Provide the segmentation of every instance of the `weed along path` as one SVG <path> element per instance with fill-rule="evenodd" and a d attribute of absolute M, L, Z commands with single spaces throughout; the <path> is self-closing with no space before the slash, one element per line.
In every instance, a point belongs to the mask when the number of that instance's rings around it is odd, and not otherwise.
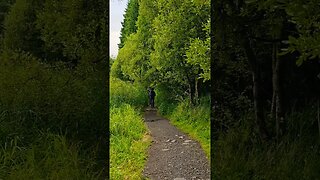
<path fill-rule="evenodd" d="M 209 162 L 204 152 L 201 148 L 199 143 L 192 139 L 188 136 L 169 123 L 169 121 L 157 115 L 157 111 L 154 109 L 147 108 L 144 115 L 144 118 L 152 137 L 152 143 L 149 149 L 147 162 L 143 172 L 144 176 L 152 180 L 194 180 L 205 180 L 210 179 L 210 171 Z"/>

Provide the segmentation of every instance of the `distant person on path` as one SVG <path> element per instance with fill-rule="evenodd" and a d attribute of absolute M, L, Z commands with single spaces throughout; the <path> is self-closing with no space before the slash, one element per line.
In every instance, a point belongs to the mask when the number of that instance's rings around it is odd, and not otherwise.
<path fill-rule="evenodd" d="M 153 88 L 149 88 L 148 92 L 149 90 L 149 103 L 152 109 L 153 107 L 154 109 L 154 99 L 156 95 L 156 94 Z"/>

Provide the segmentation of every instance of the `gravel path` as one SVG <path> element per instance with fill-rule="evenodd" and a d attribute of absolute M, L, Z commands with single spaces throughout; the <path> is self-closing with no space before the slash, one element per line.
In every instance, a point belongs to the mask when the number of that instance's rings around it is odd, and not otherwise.
<path fill-rule="evenodd" d="M 189 137 L 185 134 L 169 123 L 169 121 L 157 115 L 157 111 L 154 109 L 147 109 L 144 116 L 145 121 L 151 133 L 152 140 L 152 144 L 148 151 L 149 155 L 143 174 L 152 180 L 199 180 L 199 179 L 204 180 L 210 179 L 210 173 L 209 162 L 205 155 L 204 151 L 201 148 L 199 143 Z"/>

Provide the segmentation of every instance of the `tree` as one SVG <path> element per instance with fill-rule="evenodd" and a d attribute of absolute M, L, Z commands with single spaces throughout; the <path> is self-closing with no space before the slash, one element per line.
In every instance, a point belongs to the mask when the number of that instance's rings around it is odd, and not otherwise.
<path fill-rule="evenodd" d="M 124 19 L 122 23 L 121 22 L 122 26 L 120 34 L 120 44 L 118 44 L 119 49 L 120 49 L 124 46 L 125 42 L 129 36 L 137 31 L 137 28 L 136 23 L 138 18 L 139 12 L 139 1 L 137 0 L 129 0 L 127 7 L 124 14 Z"/>
<path fill-rule="evenodd" d="M 195 38 L 205 39 L 206 35 L 206 31 L 198 24 L 204 25 L 208 19 L 208 6 L 203 6 L 201 13 L 199 13 L 199 7 L 194 2 L 182 1 L 165 1 L 159 0 L 157 4 L 158 5 L 159 15 L 155 18 L 153 26 L 154 30 L 153 39 L 154 37 L 154 50 L 151 54 L 151 65 L 160 73 L 160 77 L 170 86 L 174 88 L 178 86 L 183 87 L 179 90 L 185 91 L 187 88 L 191 103 L 196 103 L 197 99 L 197 85 L 200 72 L 199 66 L 195 66 L 187 61 L 186 51 L 190 46 L 190 39 L 197 39 Z"/>
<path fill-rule="evenodd" d="M 151 81 L 154 76 L 153 72 L 152 72 L 150 64 L 150 54 L 153 48 L 152 34 L 153 32 L 152 27 L 152 23 L 154 19 L 157 14 L 157 10 L 154 1 L 145 0 L 140 2 L 139 9 L 139 15 L 136 23 L 137 31 L 129 35 L 123 47 L 119 51 L 117 58 L 118 63 L 121 67 L 122 73 L 130 77 L 130 79 L 134 81 L 138 81 L 146 86 L 150 85 Z M 121 74 L 120 72 L 116 74 Z"/>

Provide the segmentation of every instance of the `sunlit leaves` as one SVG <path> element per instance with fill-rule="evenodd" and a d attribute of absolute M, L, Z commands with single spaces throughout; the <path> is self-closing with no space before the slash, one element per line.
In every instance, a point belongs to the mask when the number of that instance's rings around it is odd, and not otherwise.
<path fill-rule="evenodd" d="M 122 74 L 129 76 L 131 80 L 136 81 L 143 82 L 148 86 L 158 84 L 163 84 L 179 91 L 186 91 L 187 87 L 194 86 L 195 79 L 202 81 L 210 79 L 210 63 L 209 53 L 210 41 L 209 37 L 210 27 L 209 19 L 210 15 L 210 1 L 206 0 L 196 0 L 192 1 L 178 0 L 158 0 L 156 1 L 148 0 L 139 1 L 139 15 L 136 23 L 137 27 L 137 31 L 128 37 L 124 45 L 120 50 L 115 65 L 120 66 L 116 69 L 118 75 Z"/>
<path fill-rule="evenodd" d="M 188 59 L 187 60 L 190 64 L 197 65 L 201 68 L 203 72 L 201 74 L 200 72 L 200 77 L 204 79 L 206 82 L 206 80 L 210 80 L 210 39 L 208 38 L 207 40 L 203 41 L 197 38 L 198 39 L 195 39 L 191 42 L 190 47 L 186 53 Z"/>

